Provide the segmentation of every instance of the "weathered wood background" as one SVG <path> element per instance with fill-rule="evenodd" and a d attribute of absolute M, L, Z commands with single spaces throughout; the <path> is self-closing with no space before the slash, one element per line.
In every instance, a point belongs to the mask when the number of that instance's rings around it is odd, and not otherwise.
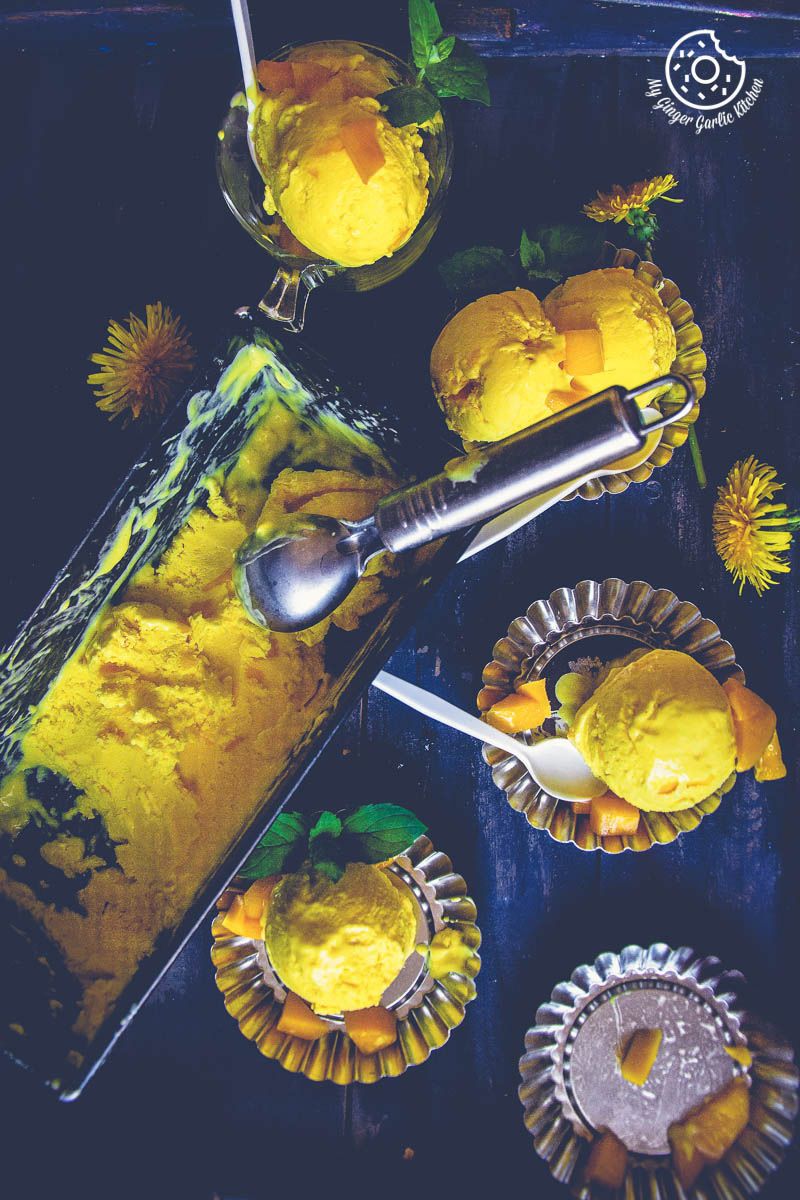
<path fill-rule="evenodd" d="M 798 1040 L 797 1000 L 791 984 L 797 950 L 799 821 L 797 793 L 798 593 L 792 578 L 759 600 L 750 592 L 740 598 L 713 553 L 709 523 L 715 487 L 735 458 L 754 453 L 775 465 L 798 503 L 798 154 L 795 125 L 800 97 L 796 5 L 773 2 L 762 20 L 715 5 L 542 2 L 509 6 L 442 5 L 452 29 L 469 35 L 490 59 L 491 109 L 452 103 L 457 139 L 456 173 L 443 227 L 425 258 L 402 280 L 368 298 L 319 293 L 311 299 L 308 339 L 399 406 L 427 405 L 426 355 L 449 307 L 434 268 L 444 254 L 477 241 L 513 245 L 524 222 L 574 214 L 597 187 L 673 170 L 686 203 L 664 211 L 656 258 L 694 304 L 710 357 L 709 388 L 699 428 L 711 486 L 700 493 L 686 452 L 645 485 L 597 503 L 573 502 L 455 572 L 390 667 L 469 708 L 493 643 L 528 604 L 559 586 L 614 574 L 672 588 L 720 623 L 752 683 L 779 711 L 790 780 L 759 789 L 748 776 L 694 834 L 640 857 L 585 856 L 529 829 L 495 789 L 477 748 L 372 692 L 333 745 L 297 801 L 307 807 L 391 798 L 415 807 L 470 883 L 485 938 L 478 998 L 447 1047 L 402 1079 L 344 1091 L 294 1078 L 260 1058 L 225 1012 L 211 975 L 208 930 L 199 931 L 79 1103 L 60 1107 L 5 1063 L 0 1068 L 1 1193 L 12 1200 L 50 1196 L 253 1200 L 276 1191 L 304 1196 L 316 1189 L 444 1188 L 468 1197 L 487 1184 L 555 1200 L 565 1195 L 535 1156 L 515 1092 L 523 1032 L 554 984 L 601 950 L 661 939 L 715 953 L 748 975 L 753 1005 Z M 103 341 L 105 321 L 160 297 L 183 314 L 201 346 L 208 346 L 235 306 L 254 302 L 266 287 L 269 264 L 229 216 L 214 180 L 213 155 L 216 126 L 237 80 L 237 60 L 225 0 L 186 4 L 5 6 L 0 18 L 0 96 L 3 118 L 2 262 L 3 470 L 0 477 L 5 573 L 0 640 L 7 641 L 146 440 L 145 430 L 111 425 L 95 410 L 84 380 L 88 354 Z M 697 136 L 651 112 L 643 92 L 673 40 L 699 25 L 711 25 L 765 83 L 758 105 L 730 128 Z M 265 51 L 288 39 L 357 35 L 405 53 L 404 3 L 270 4 L 253 0 L 257 46 Z M 772 1198 L 796 1195 L 800 1172 L 796 1152 L 768 1190 Z"/>

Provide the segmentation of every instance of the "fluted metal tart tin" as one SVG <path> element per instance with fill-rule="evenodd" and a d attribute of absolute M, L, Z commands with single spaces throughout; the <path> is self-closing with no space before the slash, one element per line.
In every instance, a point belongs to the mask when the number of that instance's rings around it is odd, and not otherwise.
<path fill-rule="evenodd" d="M 667 312 L 676 336 L 676 356 L 669 370 L 692 379 L 698 401 L 688 415 L 663 429 L 661 440 L 647 459 L 630 471 L 594 478 L 564 498 L 568 500 L 579 497 L 590 500 L 597 499 L 606 493 L 617 494 L 627 489 L 631 483 L 641 483 L 649 479 L 655 469 L 668 465 L 676 448 L 685 443 L 690 426 L 698 419 L 700 408 L 699 402 L 706 392 L 705 373 L 707 359 L 703 347 L 702 333 L 695 321 L 692 307 L 682 296 L 677 284 L 666 277 L 655 263 L 641 259 L 633 250 L 618 247 L 606 242 L 600 266 L 632 269 L 635 278 L 655 291 Z M 665 416 L 678 410 L 685 398 L 679 388 L 674 387 L 648 402 Z"/>
<path fill-rule="evenodd" d="M 667 1133 L 669 1127 L 739 1074 L 749 1076 L 750 1123 L 720 1162 L 706 1167 L 688 1194 L 694 1200 L 737 1200 L 756 1195 L 782 1161 L 793 1138 L 798 1105 L 798 1072 L 792 1048 L 740 1007 L 741 973 L 725 970 L 717 958 L 701 956 L 687 946 L 673 950 L 659 942 L 646 948 L 632 945 L 617 953 L 603 953 L 591 964 L 579 966 L 568 980 L 557 985 L 525 1036 L 525 1052 L 519 1062 L 524 1123 L 552 1174 L 583 1200 L 609 1194 L 584 1180 L 584 1167 L 597 1132 L 608 1128 L 624 1142 L 630 1155 L 627 1177 L 620 1192 L 628 1200 L 675 1200 L 687 1196 L 673 1170 Z M 643 1087 L 627 1084 L 615 1066 L 619 1048 L 630 1034 L 641 1028 L 661 1028 L 663 1036 L 656 1061 Z M 725 1049 L 745 1046 L 753 1057 L 750 1068 L 742 1067 Z"/>
<path fill-rule="evenodd" d="M 493 660 L 483 668 L 482 683 L 510 694 L 517 679 L 553 681 L 583 659 L 606 662 L 639 648 L 676 650 L 691 655 L 721 682 L 733 676 L 745 682 L 731 643 L 724 640 L 716 623 L 702 616 L 698 608 L 664 588 L 657 589 L 643 581 L 626 582 L 614 577 L 601 581 L 583 580 L 573 588 L 558 588 L 545 600 L 538 600 L 508 626 L 507 634 L 493 646 Z M 643 812 L 638 833 L 627 837 L 600 837 L 590 830 L 589 816 L 576 813 L 573 804 L 555 798 L 537 786 L 522 764 L 504 751 L 485 745 L 481 753 L 491 768 L 494 782 L 505 794 L 511 807 L 523 813 L 531 826 L 547 831 L 556 841 L 575 844 L 579 849 L 618 853 L 625 850 L 644 851 L 657 843 L 664 844 L 697 827 L 705 816 L 715 811 L 736 780 L 733 773 L 717 791 L 695 806 L 676 812 Z M 536 734 L 516 735 L 528 744 L 535 742 Z"/>
<path fill-rule="evenodd" d="M 398 1040 L 392 1045 L 372 1055 L 359 1050 L 344 1031 L 344 1019 L 339 1013 L 323 1017 L 331 1032 L 314 1042 L 283 1033 L 276 1026 L 288 992 L 269 960 L 264 942 L 232 935 L 222 922 L 234 894 L 244 890 L 248 882 L 235 880 L 218 901 L 218 912 L 212 923 L 213 944 L 211 952 L 217 986 L 222 993 L 227 1011 L 236 1020 L 243 1035 L 256 1044 L 260 1052 L 292 1073 L 300 1073 L 314 1081 L 326 1080 L 341 1085 L 368 1083 L 402 1074 L 408 1067 L 420 1064 L 448 1040 L 451 1031 L 463 1021 L 467 1004 L 477 995 L 474 980 L 481 967 L 478 951 L 482 937 L 476 923 L 476 908 L 463 878 L 454 872 L 450 858 L 435 849 L 427 837 L 421 836 L 386 868 L 397 886 L 407 888 L 417 908 L 417 943 L 430 944 L 435 934 L 448 927 L 458 930 L 470 952 L 462 973 L 450 973 L 442 979 L 433 978 L 422 956 L 415 952 L 383 997 L 383 1004 L 398 1017 Z"/>

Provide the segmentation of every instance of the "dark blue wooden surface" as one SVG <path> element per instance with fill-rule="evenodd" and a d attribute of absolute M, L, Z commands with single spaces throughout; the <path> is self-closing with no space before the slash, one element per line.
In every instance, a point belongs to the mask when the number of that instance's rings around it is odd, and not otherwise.
<path fill-rule="evenodd" d="M 351 1184 L 356 1192 L 445 1186 L 469 1197 L 484 1183 L 556 1200 L 564 1195 L 535 1156 L 516 1097 L 517 1059 L 537 1005 L 576 964 L 634 940 L 692 944 L 748 974 L 753 1006 L 798 1041 L 797 998 L 791 987 L 797 940 L 798 592 L 794 577 L 763 597 L 738 596 L 713 553 L 709 528 L 715 486 L 735 458 L 754 452 L 776 466 L 798 502 L 798 165 L 793 116 L 800 102 L 800 62 L 763 58 L 764 94 L 752 112 L 731 128 L 698 137 L 651 114 L 643 92 L 660 58 L 561 55 L 491 61 L 492 109 L 456 105 L 457 169 L 445 221 L 426 258 L 401 281 L 367 298 L 320 293 L 312 298 L 308 339 L 401 407 L 427 403 L 426 355 L 448 309 L 433 268 L 444 253 L 476 241 L 512 244 L 522 223 L 573 214 L 598 186 L 674 170 L 686 203 L 666 212 L 656 258 L 694 304 L 710 355 L 709 388 L 699 428 L 711 486 L 700 494 L 686 453 L 645 485 L 597 503 L 573 502 L 455 572 L 390 667 L 469 708 L 494 641 L 531 601 L 580 578 L 616 574 L 671 587 L 721 624 L 752 684 L 777 707 L 791 778 L 759 789 L 748 776 L 695 833 L 644 856 L 590 857 L 536 833 L 506 806 L 474 746 L 372 692 L 301 793 L 304 807 L 391 798 L 416 808 L 472 887 L 485 939 L 478 998 L 448 1046 L 402 1079 L 345 1091 L 295 1078 L 261 1059 L 227 1016 L 213 982 L 207 931 L 193 940 L 78 1104 L 58 1106 L 6 1063 L 0 1067 L 1 1194 L 12 1200 L 85 1197 L 253 1198 Z M 0 101 L 3 113 L 3 470 L 0 481 L 6 573 L 0 640 L 7 641 L 144 442 L 145 430 L 106 424 L 84 384 L 87 354 L 103 341 L 105 319 L 160 297 L 182 313 L 201 344 L 208 344 L 235 306 L 257 300 L 267 281 L 268 263 L 228 215 L 215 184 L 212 157 L 217 121 L 236 82 L 236 53 L 218 21 L 172 33 L 44 36 L 15 32 L 0 52 Z M 254 5 L 259 45 L 328 33 L 363 36 L 403 51 L 402 5 L 341 5 L 314 16 L 312 4 L 288 6 L 271 21 Z M 800 1174 L 796 1153 L 767 1191 L 772 1198 L 796 1195 Z M 650 8 L 646 26 L 658 36 L 660 15 Z M 664 15 L 665 45 L 677 18 Z M 687 10 L 683 32 L 698 24 Z"/>

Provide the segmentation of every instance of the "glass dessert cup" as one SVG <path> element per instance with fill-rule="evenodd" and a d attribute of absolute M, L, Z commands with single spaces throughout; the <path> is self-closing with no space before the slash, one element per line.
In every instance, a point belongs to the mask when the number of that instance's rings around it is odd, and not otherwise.
<path fill-rule="evenodd" d="M 219 129 L 216 158 L 217 177 L 226 203 L 242 227 L 274 259 L 277 269 L 268 291 L 258 305 L 260 311 L 297 333 L 303 328 L 308 297 L 313 289 L 328 281 L 344 291 L 368 291 L 396 279 L 420 258 L 438 227 L 452 173 L 453 145 L 451 128 L 443 112 L 419 131 L 423 141 L 422 150 L 430 166 L 426 211 L 408 240 L 394 253 L 365 266 L 345 267 L 307 252 L 301 256 L 298 245 L 278 216 L 269 217 L 264 208 L 264 180 L 252 157 L 248 136 L 248 112 L 242 92 L 235 95 Z M 344 45 L 365 51 L 389 64 L 393 86 L 414 85 L 416 79 L 408 64 L 385 50 L 364 43 L 325 41 L 325 46 Z M 288 44 L 269 57 L 276 62 L 285 59 L 298 44 Z M 282 235 L 292 248 L 280 245 Z"/>
<path fill-rule="evenodd" d="M 358 1048 L 346 1033 L 342 1014 L 319 1014 L 330 1032 L 313 1041 L 280 1031 L 278 1024 L 288 991 L 269 959 L 264 942 L 234 935 L 226 927 L 223 919 L 234 896 L 246 888 L 249 881 L 234 880 L 217 902 L 218 912 L 212 923 L 213 944 L 211 954 L 217 987 L 223 995 L 226 1008 L 248 1040 L 254 1041 L 262 1055 L 279 1063 L 285 1069 L 316 1081 L 326 1080 L 342 1085 L 368 1083 L 402 1074 L 409 1067 L 425 1062 L 432 1051 L 445 1044 L 452 1030 L 464 1020 L 466 1005 L 475 998 L 481 936 L 476 921 L 476 909 L 463 878 L 454 872 L 450 858 L 435 849 L 427 837 L 421 836 L 385 869 L 396 886 L 409 892 L 417 915 L 417 944 L 429 946 L 438 933 L 451 928 L 467 948 L 463 968 L 435 979 L 424 957 L 415 950 L 384 994 L 381 1004 L 397 1018 L 397 1041 L 372 1054 Z"/>
<path fill-rule="evenodd" d="M 572 588 L 559 588 L 546 599 L 537 600 L 509 626 L 506 635 L 493 646 L 493 660 L 483 668 L 482 684 L 510 694 L 517 680 L 547 679 L 548 688 L 582 659 L 607 663 L 640 648 L 678 650 L 693 657 L 721 683 L 732 677 L 745 681 L 731 644 L 724 640 L 716 624 L 703 616 L 694 604 L 681 600 L 668 589 L 655 589 L 645 582 L 609 578 L 602 581 L 584 580 Z M 679 811 L 641 811 L 638 832 L 628 836 L 603 836 L 592 831 L 589 816 L 537 787 L 520 761 L 496 748 L 484 747 L 482 751 L 496 785 L 504 792 L 511 807 L 523 813 L 531 827 L 544 830 L 555 840 L 572 844 L 585 851 L 598 850 L 608 853 L 641 852 L 658 843 L 666 844 L 697 827 L 704 817 L 715 811 L 736 780 L 735 772 L 704 801 Z M 546 720 L 542 730 L 549 734 L 557 732 L 554 720 Z M 538 731 L 517 735 L 530 744 L 539 736 Z"/>
<path fill-rule="evenodd" d="M 713 957 L 703 957 L 692 949 L 656 943 L 647 947 L 629 945 L 617 953 L 607 952 L 576 968 L 571 977 L 556 986 L 525 1035 L 525 1051 L 519 1062 L 521 1081 L 518 1093 L 537 1154 L 545 1161 L 553 1177 L 581 1200 L 598 1200 L 613 1193 L 587 1174 L 588 1159 L 606 1129 L 621 1140 L 627 1154 L 623 1180 L 613 1194 L 665 1200 L 669 1197 L 741 1197 L 758 1195 L 782 1162 L 793 1139 L 799 1077 L 790 1045 L 740 1004 L 744 978 Z M 749 1092 L 749 1120 L 719 1161 L 709 1160 L 695 1184 L 685 1189 L 680 1183 L 669 1141 L 670 1124 L 682 1120 L 697 1104 L 735 1080 L 745 1081 Z M 634 1029 L 658 1028 L 664 1035 L 644 1087 L 627 1082 L 615 1064 L 617 1053 Z"/>

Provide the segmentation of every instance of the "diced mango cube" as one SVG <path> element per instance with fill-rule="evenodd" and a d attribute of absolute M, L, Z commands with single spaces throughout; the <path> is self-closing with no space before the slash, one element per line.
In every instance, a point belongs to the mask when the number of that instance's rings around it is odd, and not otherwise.
<path fill-rule="evenodd" d="M 737 1077 L 718 1093 L 707 1099 L 683 1120 L 672 1125 L 668 1132 L 673 1154 L 673 1162 L 680 1181 L 685 1190 L 692 1186 L 706 1163 L 719 1161 L 731 1147 L 748 1124 L 750 1111 L 749 1091 L 745 1078 Z"/>
<path fill-rule="evenodd" d="M 292 63 L 285 61 L 265 60 L 258 61 L 256 70 L 258 81 L 269 96 L 276 96 L 286 89 L 294 86 L 294 75 Z"/>
<path fill-rule="evenodd" d="M 592 800 L 587 800 L 585 801 L 579 801 L 571 802 L 571 806 L 572 810 L 575 815 L 590 815 L 592 810 Z"/>
<path fill-rule="evenodd" d="M 546 692 L 546 686 L 543 679 L 519 684 L 516 690 L 494 703 L 486 714 L 488 722 L 504 732 L 516 733 L 538 728 L 551 714 L 551 705 Z"/>
<path fill-rule="evenodd" d="M 620 1073 L 625 1080 L 634 1085 L 640 1087 L 646 1082 L 657 1057 L 662 1039 L 662 1029 L 639 1029 L 632 1036 L 620 1061 Z"/>
<path fill-rule="evenodd" d="M 730 707 L 733 722 L 737 754 L 736 771 L 742 772 L 753 768 L 766 750 L 776 730 L 776 715 L 773 709 L 754 692 L 732 677 L 723 683 Z"/>
<path fill-rule="evenodd" d="M 326 1035 L 330 1030 L 325 1022 L 318 1017 L 306 1002 L 293 992 L 288 991 L 277 1026 L 280 1031 L 304 1040 L 312 1041 Z"/>
<path fill-rule="evenodd" d="M 346 151 L 364 184 L 368 184 L 373 175 L 384 166 L 385 157 L 378 138 L 378 124 L 375 116 L 366 116 L 341 127 L 340 134 L 342 143 Z"/>
<path fill-rule="evenodd" d="M 333 73 L 329 68 L 317 63 L 306 61 L 293 61 L 291 65 L 294 78 L 294 84 L 300 98 L 305 99 L 311 99 L 315 92 L 330 79 Z"/>
<path fill-rule="evenodd" d="M 628 1152 L 624 1144 L 610 1131 L 605 1131 L 593 1144 L 587 1162 L 584 1175 L 586 1182 L 596 1183 L 609 1189 L 615 1190 L 622 1187 L 627 1173 L 628 1165 Z"/>
<path fill-rule="evenodd" d="M 590 828 L 597 836 L 632 836 L 638 831 L 640 816 L 639 810 L 610 791 L 592 799 L 590 818 Z"/>
<path fill-rule="evenodd" d="M 245 915 L 258 921 L 263 925 L 274 889 L 282 876 L 274 875 L 257 880 L 250 885 L 242 896 Z"/>
<path fill-rule="evenodd" d="M 741 1045 L 725 1045 L 725 1052 L 735 1061 L 747 1069 L 752 1065 L 753 1057 L 747 1046 Z"/>
<path fill-rule="evenodd" d="M 597 328 L 562 330 L 565 342 L 564 368 L 570 376 L 584 376 L 603 372 L 605 368 L 602 339 L 600 332 Z"/>
<path fill-rule="evenodd" d="M 397 1041 L 397 1020 L 393 1013 L 381 1006 L 375 1006 L 368 1008 L 344 1013 L 345 1028 L 348 1035 L 361 1051 L 368 1054 L 375 1053 Z"/>
<path fill-rule="evenodd" d="M 223 924 L 228 931 L 236 936 L 258 940 L 263 938 L 263 922 L 258 918 L 248 915 L 245 910 L 244 899 L 243 895 L 235 895 L 222 919 Z"/>
<path fill-rule="evenodd" d="M 515 689 L 516 693 L 531 699 L 539 701 L 542 705 L 546 707 L 549 715 L 550 709 L 550 702 L 548 698 L 545 679 L 536 679 L 519 683 L 515 685 Z"/>
<path fill-rule="evenodd" d="M 786 777 L 787 771 L 782 755 L 779 739 L 776 731 L 762 754 L 755 765 L 754 771 L 755 779 L 759 782 L 778 780 Z"/>

